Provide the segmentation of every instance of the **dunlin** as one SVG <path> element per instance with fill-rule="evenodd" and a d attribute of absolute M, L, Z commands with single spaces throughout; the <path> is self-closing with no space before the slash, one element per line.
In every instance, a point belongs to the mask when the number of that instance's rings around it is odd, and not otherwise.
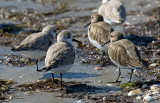
<path fill-rule="evenodd" d="M 98 13 L 103 16 L 105 22 L 109 23 L 111 26 L 116 26 L 122 23 L 124 23 L 124 22 L 126 18 L 126 13 L 125 8 L 121 2 L 120 0 L 102 0 L 102 3 L 100 7 L 99 8 Z"/>
<path fill-rule="evenodd" d="M 108 47 L 108 53 L 111 60 L 114 64 L 116 64 L 119 70 L 119 74 L 117 79 L 116 82 L 118 82 L 118 80 L 121 74 L 120 68 L 129 68 L 131 69 L 131 73 L 129 82 L 131 82 L 132 74 L 134 69 L 138 68 L 142 68 L 143 67 L 143 63 L 141 57 L 140 58 L 140 53 L 136 47 L 133 43 L 126 39 L 123 39 L 123 34 L 121 32 L 115 31 L 111 33 L 111 38 L 107 42 L 102 45 L 103 46 L 108 43 L 111 42 Z"/>
<path fill-rule="evenodd" d="M 56 30 L 54 26 L 49 25 L 45 27 L 44 27 L 42 31 L 42 32 L 32 34 L 25 38 L 19 45 L 14 47 L 11 49 L 13 52 L 17 51 L 21 53 L 23 55 L 27 57 L 34 58 L 38 59 L 37 60 L 36 59 L 37 70 L 38 72 L 38 60 L 40 58 L 45 56 L 47 51 L 50 46 L 54 43 L 56 34 Z"/>
<path fill-rule="evenodd" d="M 53 73 L 58 74 L 60 74 L 61 82 L 61 87 L 62 85 L 62 74 L 66 72 L 70 69 L 71 69 L 72 64 L 74 63 L 75 57 L 75 53 L 74 48 L 71 43 L 72 41 L 73 40 L 73 41 L 78 42 L 78 41 L 74 39 L 72 39 L 72 35 L 69 31 L 65 30 L 64 30 L 58 34 L 57 39 L 57 43 L 56 43 L 51 46 L 50 47 L 47 52 L 45 60 L 45 67 L 41 69 L 43 70 L 41 71 L 49 71 L 49 70 L 53 72 L 52 75 L 53 79 L 54 82 L 54 75 Z"/>
<path fill-rule="evenodd" d="M 91 22 L 90 22 L 85 26 L 86 28 L 89 24 L 88 31 L 88 37 L 93 46 L 94 46 L 101 50 L 103 54 L 103 56 L 106 52 L 107 47 L 106 45 L 103 47 L 100 46 L 107 41 L 110 37 L 110 33 L 114 31 L 112 27 L 107 23 L 104 21 L 102 16 L 97 13 L 93 13 L 91 16 Z"/>

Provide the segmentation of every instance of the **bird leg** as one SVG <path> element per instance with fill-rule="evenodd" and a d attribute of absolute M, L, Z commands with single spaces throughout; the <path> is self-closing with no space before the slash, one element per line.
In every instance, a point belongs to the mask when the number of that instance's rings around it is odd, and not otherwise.
<path fill-rule="evenodd" d="M 101 67 L 104 67 L 106 62 L 104 61 L 106 61 L 104 57 L 105 56 L 105 52 L 102 51 L 102 58 L 101 56 L 102 63 Z"/>
<path fill-rule="evenodd" d="M 54 74 L 52 72 L 52 79 L 53 83 L 55 83 Z"/>
<path fill-rule="evenodd" d="M 118 66 L 119 72 L 119 74 L 117 79 L 116 82 L 118 82 L 118 80 L 121 74 L 121 71 L 119 67 Z"/>
<path fill-rule="evenodd" d="M 131 80 L 134 69 L 131 69 L 131 73 L 129 82 L 131 82 Z"/>
<path fill-rule="evenodd" d="M 38 59 L 36 59 L 36 63 L 37 69 L 36 71 L 39 71 L 38 66 Z"/>
<path fill-rule="evenodd" d="M 62 73 L 60 73 L 60 79 L 61 77 L 60 85 L 62 88 Z"/>

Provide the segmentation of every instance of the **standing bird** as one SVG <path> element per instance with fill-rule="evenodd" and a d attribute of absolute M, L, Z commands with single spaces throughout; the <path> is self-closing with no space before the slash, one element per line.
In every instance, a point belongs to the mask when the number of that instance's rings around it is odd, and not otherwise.
<path fill-rule="evenodd" d="M 37 58 L 36 59 L 37 72 L 39 70 L 38 67 L 38 59 L 45 56 L 47 51 L 50 46 L 54 43 L 56 34 L 56 28 L 53 26 L 49 25 L 45 27 L 44 27 L 42 31 L 42 32 L 32 34 L 25 38 L 19 45 L 14 47 L 11 49 L 13 52 L 17 51 L 21 53 L 23 55 L 27 57 L 33 58 Z"/>
<path fill-rule="evenodd" d="M 102 47 L 106 44 L 110 42 L 112 42 L 109 45 L 108 49 L 108 53 L 111 60 L 116 66 L 117 64 L 117 66 L 119 70 L 119 74 L 117 79 L 116 82 L 118 82 L 118 80 L 121 74 L 120 68 L 129 68 L 131 69 L 131 73 L 129 82 L 131 82 L 132 74 L 133 74 L 133 70 L 137 68 L 141 68 L 143 67 L 143 63 L 141 57 L 140 58 L 140 53 L 136 47 L 133 43 L 126 39 L 122 39 L 124 38 L 123 34 L 117 31 L 115 31 L 111 33 L 111 38 L 107 42 L 102 45 Z"/>
<path fill-rule="evenodd" d="M 104 21 L 108 23 L 112 26 L 116 26 L 121 24 L 122 22 L 123 24 L 126 18 L 126 13 L 125 8 L 121 2 L 120 0 L 102 0 L 102 3 L 100 7 L 99 6 L 98 14 L 102 15 L 104 19 Z"/>
<path fill-rule="evenodd" d="M 93 13 L 91 16 L 91 22 L 88 23 L 84 28 L 88 26 L 89 26 L 88 29 L 88 37 L 93 46 L 94 46 L 101 50 L 103 54 L 102 57 L 104 56 L 107 51 L 106 52 L 107 47 L 106 45 L 103 47 L 100 46 L 105 43 L 110 37 L 110 33 L 114 31 L 113 29 L 108 23 L 104 22 L 103 17 L 97 13 Z M 104 66 L 104 61 L 102 65 Z"/>
<path fill-rule="evenodd" d="M 53 80 L 54 83 L 54 74 L 53 73 L 55 73 L 56 74 L 60 74 L 61 82 L 61 87 L 62 85 L 62 74 L 66 72 L 70 69 L 71 69 L 72 64 L 74 63 L 75 57 L 75 53 L 74 48 L 71 43 L 72 41 L 72 40 L 76 42 L 81 42 L 75 39 L 72 39 L 72 35 L 69 31 L 65 30 L 64 30 L 58 34 L 57 39 L 57 43 L 56 43 L 51 46 L 50 47 L 47 52 L 45 60 L 45 67 L 41 69 L 43 70 L 41 71 L 47 71 L 51 70 L 53 72 L 52 74 Z"/>

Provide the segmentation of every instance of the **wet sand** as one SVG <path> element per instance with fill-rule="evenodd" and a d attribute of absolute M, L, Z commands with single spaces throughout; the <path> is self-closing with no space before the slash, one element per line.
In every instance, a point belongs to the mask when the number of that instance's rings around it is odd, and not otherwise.
<path fill-rule="evenodd" d="M 110 93 L 115 94 L 120 93 L 122 89 L 120 87 L 121 83 L 126 83 L 129 79 L 128 80 L 130 70 L 122 69 L 122 74 L 120 79 L 123 82 L 119 83 L 107 83 L 115 81 L 118 75 L 117 67 L 112 64 L 107 65 L 101 70 L 96 70 L 93 68 L 99 65 L 83 64 L 78 56 L 77 56 L 76 60 L 71 70 L 63 75 L 64 81 L 80 81 L 78 82 L 91 81 L 85 84 L 101 88 L 90 95 L 94 97 L 106 95 Z M 59 20 L 60 24 L 65 22 L 68 27 L 67 28 L 72 32 L 75 37 L 79 35 L 86 34 L 88 29 L 83 29 L 83 26 L 89 21 L 89 17 L 93 10 L 98 8 L 101 3 L 99 0 L 82 0 L 84 1 L 76 0 L 72 0 L 68 2 L 69 10 L 65 12 L 58 14 L 46 16 L 42 21 L 40 26 L 46 25 L 50 21 Z M 51 73 L 42 73 L 36 72 L 36 65 L 29 66 L 25 65 L 22 67 L 12 66 L 10 65 L 0 64 L 0 78 L 7 80 L 12 80 L 17 83 L 12 86 L 14 87 L 20 84 L 27 83 L 33 83 L 37 81 L 37 80 L 41 80 L 51 78 Z M 44 103 L 51 103 L 49 102 L 60 103 L 74 103 L 79 101 L 74 98 L 68 98 L 56 97 L 62 94 L 61 93 L 55 92 L 40 92 L 38 93 L 34 92 L 27 94 L 24 92 L 14 91 L 13 95 L 13 99 L 9 100 L 8 103 Z M 143 14 L 153 8 L 160 6 L 158 0 L 151 1 L 147 0 L 133 0 L 135 1 L 122 0 L 127 12 L 133 11 L 137 13 L 131 15 L 127 15 L 127 18 L 125 24 L 132 25 L 132 24 L 143 23 L 149 20 L 150 16 Z M 24 1 L 16 1 L 18 0 L 10 1 L 1 0 L 0 8 L 7 8 L 12 9 L 13 13 L 15 11 L 24 10 L 27 8 L 32 9 L 38 13 L 42 13 L 47 12 L 51 10 L 56 10 L 54 6 L 47 4 L 42 4 L 31 1 L 26 2 Z M 12 46 L 20 42 L 13 39 L 13 43 L 7 46 L 1 45 L 0 50 L 0 58 L 4 58 L 5 56 L 12 53 L 10 50 L 11 46 Z M 1 18 L 0 21 L 1 24 L 7 23 L 16 24 L 21 24 L 16 22 L 9 19 L 5 19 Z M 29 28 L 25 28 L 24 32 L 25 31 L 29 31 L 39 27 L 37 22 L 34 27 L 32 24 Z M 84 17 L 82 16 L 86 16 L 87 20 L 83 19 L 85 21 L 81 22 L 81 18 L 80 20 L 74 20 L 79 17 Z M 84 43 L 89 44 L 88 39 L 80 37 L 77 38 L 81 39 Z M 39 63 L 39 67 L 41 68 L 45 65 L 43 60 Z M 77 47 L 76 50 L 79 51 L 85 51 L 85 50 Z M 134 76 L 133 81 L 138 79 L 138 77 Z M 27 36 L 25 35 L 21 37 L 21 40 Z M 58 73 L 54 77 L 59 78 Z M 16 55 L 21 55 L 18 53 L 14 53 Z M 54 24 L 58 22 L 50 22 Z M 68 25 L 67 23 L 69 23 L 69 27 Z"/>

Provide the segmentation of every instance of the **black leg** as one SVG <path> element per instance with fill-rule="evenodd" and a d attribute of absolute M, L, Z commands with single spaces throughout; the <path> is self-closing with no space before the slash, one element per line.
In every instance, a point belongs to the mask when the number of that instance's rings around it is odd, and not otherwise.
<path fill-rule="evenodd" d="M 131 82 L 131 80 L 134 69 L 131 69 L 131 73 L 129 82 Z"/>
<path fill-rule="evenodd" d="M 105 52 L 102 51 L 102 55 L 101 59 L 102 61 L 102 65 L 100 66 L 104 67 L 106 62 L 104 61 L 106 61 L 104 57 L 105 56 Z"/>
<path fill-rule="evenodd" d="M 39 71 L 38 66 L 38 59 L 36 59 L 36 61 L 37 71 Z"/>
<path fill-rule="evenodd" d="M 54 74 L 52 72 L 52 79 L 53 83 L 55 83 Z"/>
<path fill-rule="evenodd" d="M 61 77 L 60 85 L 62 88 L 62 73 L 60 73 L 60 79 Z"/>
<path fill-rule="evenodd" d="M 119 72 L 119 74 L 117 79 L 116 82 L 118 82 L 118 80 L 121 74 L 121 71 L 119 67 L 118 66 Z"/>

